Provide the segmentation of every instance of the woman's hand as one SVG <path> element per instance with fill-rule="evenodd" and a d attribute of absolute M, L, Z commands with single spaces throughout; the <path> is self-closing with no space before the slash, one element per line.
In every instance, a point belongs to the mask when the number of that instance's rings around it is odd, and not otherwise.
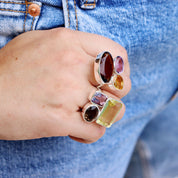
<path fill-rule="evenodd" d="M 62 28 L 45 31 L 34 31 L 25 33 L 15 38 L 0 50 L 0 139 L 9 140 L 17 140 L 56 136 L 68 136 L 77 141 L 85 143 L 91 143 L 97 141 L 105 133 L 105 128 L 95 123 L 88 123 L 83 120 L 81 114 L 81 109 L 88 101 L 88 97 L 93 89 L 97 89 L 93 74 L 93 63 L 98 53 L 109 50 L 114 57 L 118 55 L 123 57 L 125 64 L 125 69 L 123 76 L 125 84 L 124 89 L 120 92 L 113 92 L 109 90 L 105 91 L 108 95 L 117 98 L 122 97 L 128 93 L 131 87 L 129 66 L 125 49 L 111 40 L 101 36 L 82 32 L 74 31 Z M 116 119 L 119 120 L 124 115 L 125 107 L 123 107 L 120 116 Z"/>

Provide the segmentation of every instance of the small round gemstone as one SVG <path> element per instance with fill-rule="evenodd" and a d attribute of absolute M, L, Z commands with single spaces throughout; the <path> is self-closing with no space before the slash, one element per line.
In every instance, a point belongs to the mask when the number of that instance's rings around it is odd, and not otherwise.
<path fill-rule="evenodd" d="M 92 105 L 90 106 L 86 109 L 86 110 L 84 114 L 84 119 L 89 122 L 91 122 L 97 118 L 99 111 L 98 107 L 93 105 Z"/>
<path fill-rule="evenodd" d="M 117 74 L 114 78 L 114 84 L 115 88 L 120 90 L 123 89 L 124 83 L 122 76 L 118 75 Z"/>
<path fill-rule="evenodd" d="M 114 66 L 113 58 L 112 57 L 110 53 L 109 52 L 105 52 L 102 56 L 100 60 L 100 71 L 99 71 L 101 78 L 102 79 L 104 83 L 108 83 L 110 80 L 113 74 Z"/>
<path fill-rule="evenodd" d="M 114 65 L 116 73 L 118 73 L 118 74 L 122 72 L 123 72 L 124 67 L 124 63 L 122 57 L 118 56 L 114 59 Z"/>

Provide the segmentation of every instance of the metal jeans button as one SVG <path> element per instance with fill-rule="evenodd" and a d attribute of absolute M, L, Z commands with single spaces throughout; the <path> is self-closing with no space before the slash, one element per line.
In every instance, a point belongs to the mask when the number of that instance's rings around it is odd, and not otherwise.
<path fill-rule="evenodd" d="M 36 4 L 31 4 L 28 9 L 28 13 L 32 16 L 35 17 L 40 15 L 40 6 Z"/>

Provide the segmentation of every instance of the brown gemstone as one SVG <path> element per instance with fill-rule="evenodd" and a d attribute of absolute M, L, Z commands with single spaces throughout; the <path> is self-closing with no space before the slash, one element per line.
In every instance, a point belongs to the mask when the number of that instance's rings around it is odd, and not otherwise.
<path fill-rule="evenodd" d="M 110 53 L 109 52 L 105 52 L 102 56 L 100 60 L 100 68 L 99 72 L 102 80 L 103 80 L 104 83 L 106 83 L 110 82 L 111 76 L 112 78 L 114 68 L 114 64 L 113 59 Z"/>
<path fill-rule="evenodd" d="M 84 114 L 84 119 L 89 122 L 91 122 L 95 120 L 98 115 L 99 111 L 98 107 L 97 107 L 93 105 L 92 105 L 90 106 L 86 109 L 86 110 Z"/>

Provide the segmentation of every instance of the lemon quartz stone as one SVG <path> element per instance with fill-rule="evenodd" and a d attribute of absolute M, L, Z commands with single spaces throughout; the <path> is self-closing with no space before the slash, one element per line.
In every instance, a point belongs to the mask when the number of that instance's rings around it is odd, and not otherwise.
<path fill-rule="evenodd" d="M 96 123 L 108 128 L 112 125 L 119 113 L 123 105 L 122 102 L 119 101 L 114 99 L 108 99 L 103 108 L 101 111 L 100 115 L 99 116 L 96 121 Z"/>

